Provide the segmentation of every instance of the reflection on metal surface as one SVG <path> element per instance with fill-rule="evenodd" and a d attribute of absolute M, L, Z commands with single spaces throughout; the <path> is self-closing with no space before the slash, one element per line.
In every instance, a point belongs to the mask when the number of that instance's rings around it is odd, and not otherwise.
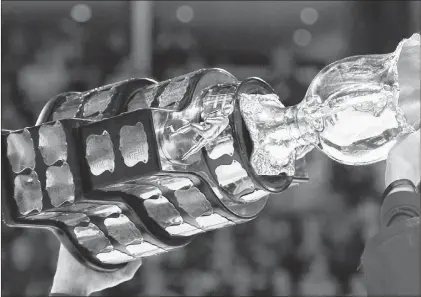
<path fill-rule="evenodd" d="M 45 164 L 49 166 L 60 160 L 65 161 L 67 160 L 67 148 L 66 135 L 60 122 L 56 121 L 53 125 L 46 124 L 40 127 L 39 132 L 39 149 L 42 156 Z"/>
<path fill-rule="evenodd" d="M 174 226 L 170 226 L 165 229 L 168 233 L 172 235 L 185 236 L 190 236 L 204 232 L 204 230 L 197 228 L 187 223 L 182 223 L 182 224 Z"/>
<path fill-rule="evenodd" d="M 139 243 L 143 242 L 143 237 L 140 231 L 136 227 L 133 222 L 130 221 L 129 218 L 122 214 L 120 214 L 118 218 L 106 218 L 104 221 L 104 225 L 106 226 L 108 234 L 116 240 L 121 244 L 126 245 L 134 243 Z"/>
<path fill-rule="evenodd" d="M 261 190 L 255 190 L 255 191 L 249 194 L 242 195 L 242 196 L 238 199 L 243 202 L 248 203 L 252 202 L 257 201 L 268 195 L 269 195 L 269 193 L 265 191 Z"/>
<path fill-rule="evenodd" d="M 126 246 L 126 250 L 131 254 L 136 257 L 144 257 L 154 255 L 165 252 L 166 251 L 154 245 L 147 242 L 142 242 L 144 243 L 131 245 Z"/>
<path fill-rule="evenodd" d="M 177 164 L 175 163 L 184 164 L 191 164 L 199 162 L 201 159 L 201 154 L 189 154 L 188 158 L 186 158 L 186 153 L 190 151 L 195 144 L 193 140 L 199 137 L 200 138 L 196 131 L 192 129 L 188 129 L 182 133 L 175 133 L 179 128 L 188 126 L 190 122 L 184 119 L 174 119 L 169 121 L 166 121 L 165 125 L 160 135 L 160 140 L 161 149 L 164 154 L 170 163 Z"/>
<path fill-rule="evenodd" d="M 160 180 L 160 184 L 165 187 L 169 189 L 174 191 L 177 190 L 184 188 L 193 186 L 193 184 L 191 180 L 187 178 L 177 177 L 171 177 L 169 178 L 162 178 L 162 180 Z"/>
<path fill-rule="evenodd" d="M 196 218 L 196 222 L 198 223 L 201 228 L 207 231 L 227 226 L 234 225 L 236 224 L 234 223 L 219 215 L 220 214 L 213 213 L 213 214 Z"/>
<path fill-rule="evenodd" d="M 133 260 L 136 258 L 131 257 L 131 256 L 117 250 L 112 250 L 112 251 L 105 253 L 100 253 L 95 256 L 103 263 L 110 264 L 118 264 L 128 262 Z"/>
<path fill-rule="evenodd" d="M 19 175 L 15 177 L 14 184 L 14 197 L 18 206 L 20 213 L 24 215 L 29 214 L 30 212 L 35 210 L 39 212 L 41 211 L 43 206 L 42 202 L 43 194 L 42 196 L 41 185 L 37 173 L 31 170 L 31 173 L 27 175 Z"/>
<path fill-rule="evenodd" d="M 116 205 L 102 205 L 91 209 L 85 212 L 86 213 L 90 216 L 101 217 L 107 217 L 111 215 L 112 214 L 119 214 L 123 211 Z"/>
<path fill-rule="evenodd" d="M 128 111 L 133 111 L 139 109 L 145 109 L 150 107 L 156 95 L 158 89 L 158 85 L 156 84 L 141 90 L 135 94 L 128 104 Z"/>
<path fill-rule="evenodd" d="M 124 162 L 127 166 L 132 167 L 140 162 L 147 163 L 148 161 L 148 151 L 149 147 L 146 134 L 142 123 L 138 122 L 135 126 L 123 126 L 120 131 L 120 146 L 119 148 L 123 157 Z"/>
<path fill-rule="evenodd" d="M 33 170 L 35 167 L 35 152 L 33 140 L 29 131 L 25 128 L 21 133 L 12 133 L 8 135 L 7 140 L 7 155 L 12 169 L 15 173 L 19 173 L 28 168 Z"/>
<path fill-rule="evenodd" d="M 67 96 L 66 101 L 61 104 L 55 111 L 53 114 L 53 120 L 57 120 L 73 118 L 75 117 L 81 106 L 83 98 L 82 97 L 80 93 L 75 93 L 77 94 L 72 94 Z"/>
<path fill-rule="evenodd" d="M 83 222 L 85 223 L 89 223 L 91 221 L 90 220 L 85 214 L 81 213 L 63 213 L 59 215 L 52 218 L 53 220 L 62 222 L 68 226 L 76 226 Z"/>
<path fill-rule="evenodd" d="M 124 192 L 128 194 L 133 195 L 139 198 L 144 199 L 148 199 L 155 198 L 159 197 L 162 193 L 159 189 L 153 186 L 134 186 L 136 187 L 125 189 L 127 190 L 121 190 Z"/>
<path fill-rule="evenodd" d="M 83 226 L 78 226 L 74 228 L 74 233 L 79 243 L 80 244 L 94 254 L 102 252 L 107 252 L 113 250 L 111 243 L 101 230 L 95 225 L 93 223 L 89 223 L 89 225 L 85 227 Z"/>
<path fill-rule="evenodd" d="M 91 95 L 91 96 L 85 103 L 83 107 L 83 116 L 86 117 L 91 116 L 97 113 L 96 119 L 100 119 L 102 118 L 102 114 L 106 109 L 110 103 L 114 94 L 115 94 L 115 88 L 111 88 L 111 89 L 103 91 L 99 91 L 98 93 Z"/>
<path fill-rule="evenodd" d="M 233 140 L 232 135 L 228 134 L 222 137 L 219 137 L 215 140 L 207 145 L 206 148 L 209 158 L 215 160 L 221 157 L 226 154 L 230 156 L 233 156 L 234 150 Z"/>
<path fill-rule="evenodd" d="M 133 183 L 126 183 L 122 184 L 118 184 L 104 188 L 103 190 L 106 191 L 117 191 L 125 193 L 143 199 L 147 199 L 159 197 L 162 193 L 161 192 L 157 187 L 148 185 L 140 185 Z"/>
<path fill-rule="evenodd" d="M 161 196 L 159 198 L 153 199 L 148 199 L 143 203 L 150 218 L 151 218 L 159 224 L 162 228 L 166 228 L 173 225 L 179 225 L 183 223 L 183 220 L 180 214 L 170 202 L 165 197 Z"/>
<path fill-rule="evenodd" d="M 195 187 L 191 187 L 190 189 L 184 190 L 185 189 L 177 190 L 174 194 L 180 207 L 191 216 L 194 218 L 197 218 L 203 215 L 209 215 L 213 213 L 213 209 L 210 203 L 202 192 Z"/>
<path fill-rule="evenodd" d="M 61 167 L 55 166 L 51 166 L 47 168 L 46 173 L 46 189 L 50 198 L 51 204 L 55 207 L 59 206 L 66 202 L 74 202 L 75 196 L 75 185 L 73 181 L 73 176 L 67 163 L 63 163 Z"/>
<path fill-rule="evenodd" d="M 81 202 L 66 206 L 64 206 L 60 207 L 60 211 L 67 212 L 85 212 L 89 210 L 90 209 L 97 207 L 97 204 L 90 203 L 84 202 Z"/>
<path fill-rule="evenodd" d="M 159 107 L 166 107 L 174 103 L 177 103 L 181 101 L 185 94 L 187 90 L 187 88 L 189 84 L 189 77 L 181 77 L 183 78 L 175 79 L 171 80 L 169 84 L 165 87 L 164 91 L 161 94 L 158 99 L 159 101 Z"/>
<path fill-rule="evenodd" d="M 109 133 L 105 131 L 100 135 L 89 135 L 86 140 L 86 158 L 90 167 L 92 174 L 97 176 L 101 174 L 106 171 L 114 172 L 115 164 L 115 157 L 113 149 L 113 145 Z"/>
<path fill-rule="evenodd" d="M 31 215 L 25 218 L 25 219 L 34 220 L 47 220 L 55 217 L 61 214 L 60 212 L 43 212 L 38 214 L 32 215 Z"/>
<path fill-rule="evenodd" d="M 252 181 L 248 176 L 247 173 L 240 163 L 235 160 L 233 160 L 232 164 L 228 165 L 221 165 L 216 168 L 215 172 L 219 185 L 232 194 L 237 195 L 246 191 L 251 192 L 254 190 L 254 185 Z"/>

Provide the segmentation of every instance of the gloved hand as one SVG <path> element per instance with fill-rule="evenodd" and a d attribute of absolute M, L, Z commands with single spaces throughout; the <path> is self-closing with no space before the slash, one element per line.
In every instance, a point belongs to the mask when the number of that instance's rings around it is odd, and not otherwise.
<path fill-rule="evenodd" d="M 394 181 L 400 179 L 410 179 L 416 187 L 420 181 L 421 171 L 421 150 L 420 137 L 421 131 L 418 129 L 417 131 L 405 137 L 396 144 L 389 153 L 385 175 L 385 188 Z"/>
<path fill-rule="evenodd" d="M 107 288 L 113 287 L 121 283 L 129 280 L 133 278 L 136 272 L 142 263 L 141 260 L 130 262 L 124 267 L 116 271 L 110 272 L 101 272 L 93 270 L 79 263 L 67 250 L 63 245 L 61 245 L 58 260 L 57 267 L 52 287 L 51 294 L 63 294 L 75 296 L 87 296 L 94 292 L 103 290 Z"/>

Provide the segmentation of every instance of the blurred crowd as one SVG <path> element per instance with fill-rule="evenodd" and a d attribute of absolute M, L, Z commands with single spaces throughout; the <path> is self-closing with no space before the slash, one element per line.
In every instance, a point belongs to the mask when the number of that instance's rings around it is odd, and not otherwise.
<path fill-rule="evenodd" d="M 211 296 L 237 295 L 364 296 L 365 292 L 360 265 L 360 257 L 366 241 L 378 231 L 379 197 L 382 190 L 383 164 L 362 167 L 350 167 L 336 163 L 314 150 L 308 157 L 310 181 L 272 198 L 268 205 L 254 221 L 200 236 L 187 247 L 146 259 L 133 280 L 95 295 L 129 296 L 134 295 Z M 124 13 L 130 13 L 130 1 L 119 19 L 118 26 L 86 25 L 83 21 L 83 10 L 79 10 L 79 15 L 67 15 L 60 18 L 53 28 L 40 21 L 23 22 L 13 8 L 2 7 L 2 113 L 1 117 L 2 129 L 18 129 L 34 124 L 38 114 L 49 98 L 63 91 L 83 91 L 101 85 L 135 76 L 150 76 L 158 81 L 206 67 L 232 68 L 235 75 L 242 79 L 250 72 L 243 61 L 248 61 L 254 65 L 262 63 L 256 74 L 269 82 L 286 105 L 296 104 L 302 99 L 311 80 L 327 64 L 326 60 L 296 54 L 296 49 L 287 42 L 273 46 L 264 57 L 221 54 L 211 56 L 203 50 L 193 31 L 186 27 L 174 27 L 160 23 L 153 18 L 152 37 L 151 73 L 145 73 L 132 66 L 130 52 L 130 26 Z M 46 295 L 52 283 L 58 253 L 59 241 L 47 231 L 9 228 L 2 223 L 2 296 L 31 296 Z M 392 39 L 397 41 L 410 34 L 405 31 L 406 36 L 397 31 Z M 361 34 L 361 42 L 353 48 L 363 47 L 368 37 Z M 345 32 L 343 38 L 355 41 L 355 35 Z"/>

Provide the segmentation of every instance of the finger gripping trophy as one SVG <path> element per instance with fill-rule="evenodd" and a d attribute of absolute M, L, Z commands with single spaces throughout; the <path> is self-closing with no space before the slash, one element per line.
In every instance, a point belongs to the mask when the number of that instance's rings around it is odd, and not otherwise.
<path fill-rule="evenodd" d="M 132 79 L 81 93 L 70 92 L 59 95 L 47 103 L 35 126 L 16 131 L 2 130 L 2 162 L 4 193 L 2 200 L 2 218 L 8 226 L 42 228 L 52 230 L 75 257 L 90 267 L 101 270 L 113 270 L 132 260 L 165 252 L 186 245 L 197 235 L 204 232 L 249 221 L 256 217 L 265 205 L 271 193 L 280 193 L 292 185 L 307 181 L 305 155 L 315 147 L 338 162 L 355 165 L 369 164 L 386 159 L 389 150 L 400 136 L 414 131 L 419 122 L 419 35 L 415 34 L 410 38 L 402 41 L 394 53 L 389 54 L 351 57 L 329 65 L 316 76 L 302 102 L 295 106 L 285 107 L 268 84 L 257 78 L 250 78 L 241 82 L 223 69 L 204 69 L 159 83 L 149 79 Z M 405 100 L 400 99 L 400 95 L 405 94 Z M 418 105 L 417 112 L 412 111 Z"/>

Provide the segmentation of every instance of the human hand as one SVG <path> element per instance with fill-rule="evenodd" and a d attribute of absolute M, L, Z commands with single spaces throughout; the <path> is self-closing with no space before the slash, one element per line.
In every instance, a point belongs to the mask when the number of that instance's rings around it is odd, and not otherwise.
<path fill-rule="evenodd" d="M 387 161 L 387 165 L 385 175 L 385 185 L 386 187 L 394 181 L 401 179 L 410 179 L 416 186 L 420 182 L 421 170 L 421 156 L 420 133 L 419 128 L 418 130 L 400 140 L 392 149 L 389 153 Z"/>
<path fill-rule="evenodd" d="M 51 293 L 62 294 L 66 294 L 76 296 L 87 296 L 94 292 L 100 291 L 117 285 L 133 278 L 136 272 L 142 263 L 141 260 L 130 262 L 124 267 L 116 271 L 110 272 L 101 272 L 93 270 L 79 263 L 67 250 L 62 244 L 60 248 L 56 271 L 51 292 Z"/>

